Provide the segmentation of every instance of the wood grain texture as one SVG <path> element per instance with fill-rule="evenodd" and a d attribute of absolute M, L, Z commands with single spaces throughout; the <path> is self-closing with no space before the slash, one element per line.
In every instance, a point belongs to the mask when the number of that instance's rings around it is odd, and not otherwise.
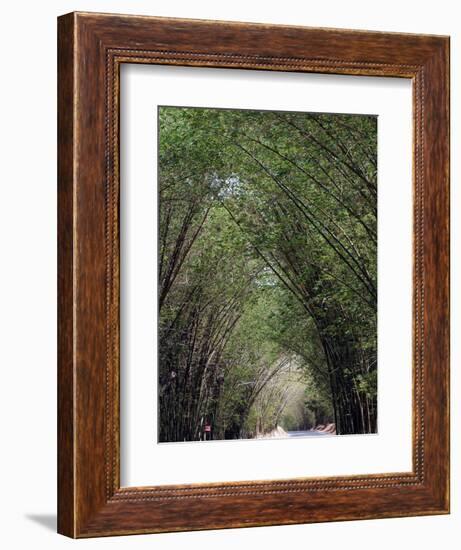
<path fill-rule="evenodd" d="M 144 17 L 75 13 L 59 18 L 58 32 L 59 58 L 59 161 L 58 165 L 59 213 L 58 445 L 59 449 L 58 498 L 58 531 L 73 538 L 138 533 L 447 513 L 449 505 L 449 277 L 449 115 L 448 110 L 449 38 L 443 37 Z M 412 472 L 317 479 L 311 478 L 250 482 L 119 488 L 119 166 L 119 66 L 125 62 L 270 70 L 405 77 L 414 80 L 414 314 L 413 467 Z"/>
<path fill-rule="evenodd" d="M 73 285 L 73 253 L 74 249 L 73 220 L 73 178 L 74 156 L 73 140 L 74 130 L 73 119 L 74 111 L 73 96 L 74 82 L 73 59 L 74 54 L 73 25 L 71 18 L 61 18 L 58 22 L 58 195 L 58 370 L 58 526 L 59 532 L 74 535 L 75 517 L 74 496 L 74 447 L 73 443 L 74 431 L 74 384 L 73 375 L 74 371 L 73 350 L 74 333 L 73 316 L 74 290 Z"/>

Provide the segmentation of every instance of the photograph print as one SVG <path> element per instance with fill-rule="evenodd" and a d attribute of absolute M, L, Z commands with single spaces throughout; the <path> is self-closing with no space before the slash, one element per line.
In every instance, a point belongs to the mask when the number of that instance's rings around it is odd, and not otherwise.
<path fill-rule="evenodd" d="M 158 439 L 159 443 L 270 438 L 319 437 L 377 433 L 377 119 L 376 115 L 337 114 L 158 106 L 158 388 Z"/>

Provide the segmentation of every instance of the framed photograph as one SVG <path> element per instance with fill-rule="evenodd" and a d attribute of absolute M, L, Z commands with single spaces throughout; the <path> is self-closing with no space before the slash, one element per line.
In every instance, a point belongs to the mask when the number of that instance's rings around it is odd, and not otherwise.
<path fill-rule="evenodd" d="M 58 532 L 74 538 L 130 534 L 449 513 L 449 41 L 448 37 L 73 12 L 58 19 L 58 265 Z"/>

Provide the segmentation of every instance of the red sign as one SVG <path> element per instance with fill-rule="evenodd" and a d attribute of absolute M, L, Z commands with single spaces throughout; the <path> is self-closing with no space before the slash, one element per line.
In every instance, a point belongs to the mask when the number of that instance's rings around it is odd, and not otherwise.
<path fill-rule="evenodd" d="M 204 431 L 207 432 L 211 432 L 211 425 L 208 425 L 208 424 L 204 426 Z"/>

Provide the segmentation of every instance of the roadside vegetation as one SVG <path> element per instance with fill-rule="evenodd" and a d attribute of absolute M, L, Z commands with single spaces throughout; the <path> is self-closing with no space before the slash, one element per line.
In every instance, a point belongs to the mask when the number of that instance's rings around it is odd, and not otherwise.
<path fill-rule="evenodd" d="M 376 432 L 377 410 L 377 272 L 377 118 L 370 116 L 159 107 L 159 247 L 158 258 L 159 355 L 159 441 L 250 438 L 285 430 L 306 430 L 334 423 L 337 435 Z"/>

